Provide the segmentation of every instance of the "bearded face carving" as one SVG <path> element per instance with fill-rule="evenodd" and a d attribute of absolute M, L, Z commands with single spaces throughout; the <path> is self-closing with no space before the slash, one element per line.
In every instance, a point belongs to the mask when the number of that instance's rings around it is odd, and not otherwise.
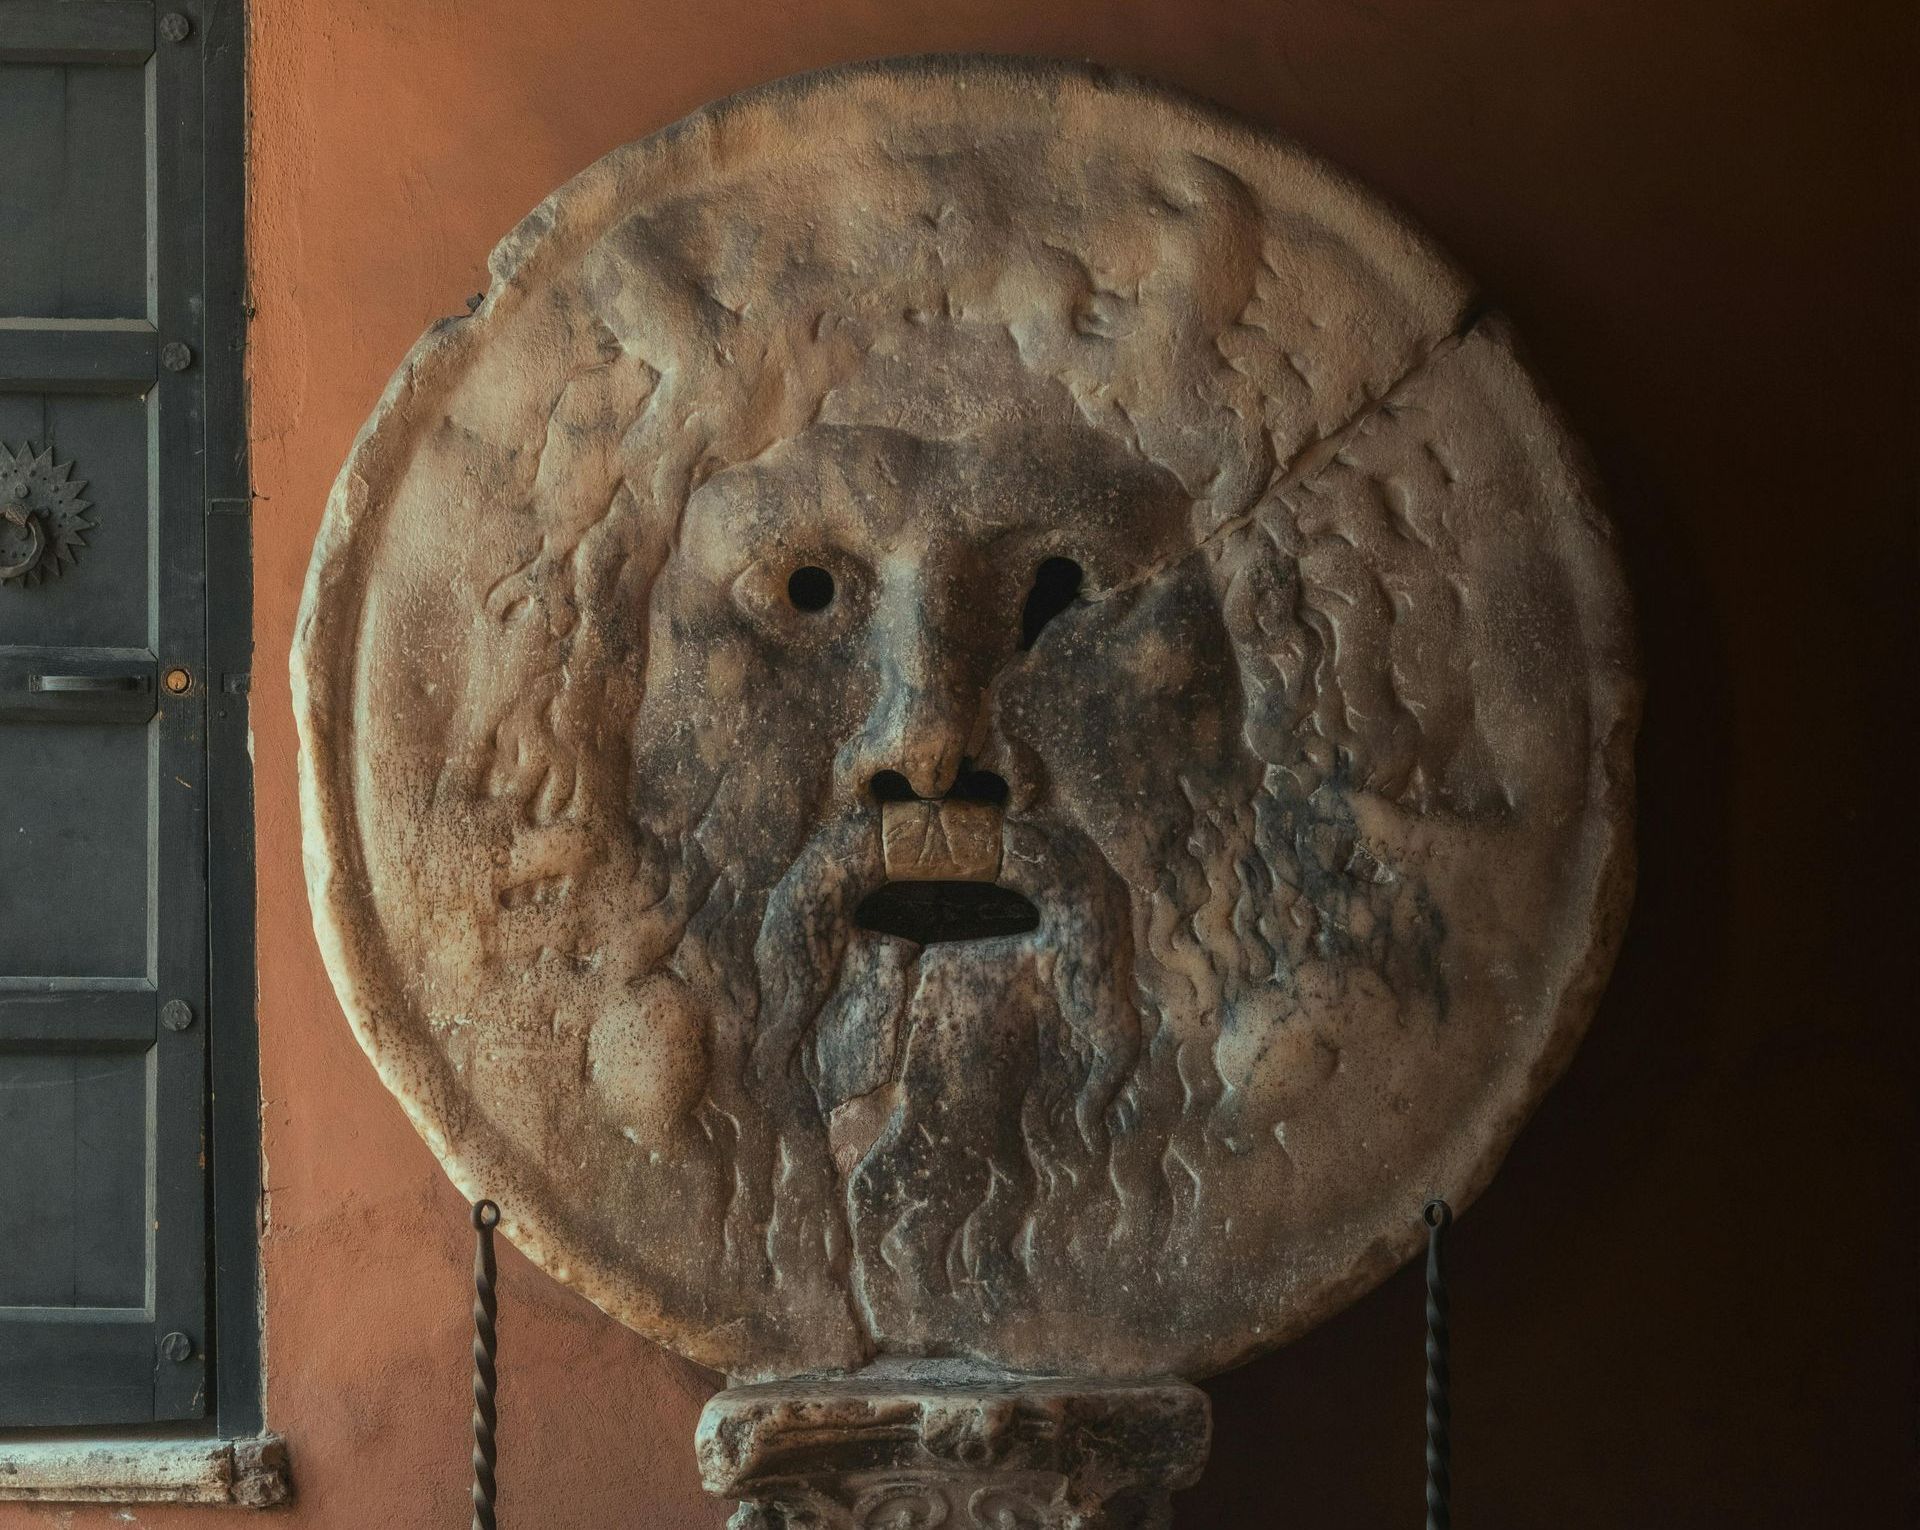
<path fill-rule="evenodd" d="M 1191 504 L 1174 479 L 1084 423 L 1065 390 L 1028 381 L 1008 346 L 999 358 L 949 346 L 943 359 L 998 382 L 994 399 L 922 396 L 912 430 L 896 426 L 898 392 L 856 379 L 829 399 L 820 421 L 748 464 L 720 470 L 690 496 L 678 550 L 657 578 L 634 775 L 636 811 L 659 843 L 686 844 L 685 824 L 706 814 L 698 865 L 748 897 L 737 914 L 676 943 L 703 970 L 752 975 L 739 1049 L 722 1070 L 728 1119 L 761 1118 L 786 1174 L 803 1164 L 847 1218 L 855 1276 L 868 1303 L 918 1325 L 937 1301 L 965 1309 L 1010 1298 L 1041 1238 L 1062 1240 L 1117 1208 L 1063 1204 L 1054 1228 L 1030 1157 L 1106 1181 L 1111 1114 L 1139 1075 L 1147 1003 L 1162 981 L 1134 959 L 1135 932 L 1201 812 L 1251 814 L 1261 775 L 1239 743 L 1240 682 L 1213 588 L 1187 532 Z M 741 1242 L 753 1247 L 774 1203 L 749 1189 L 733 1206 Z M 956 1282 L 945 1263 L 961 1225 L 972 1221 L 980 1252 Z M 1182 749 L 1158 754 L 1116 748 L 1126 735 L 1184 738 Z M 711 760 L 687 761 L 687 737 L 715 738 Z M 713 890 L 693 871 L 688 906 Z"/>
<path fill-rule="evenodd" d="M 1622 913 L 1633 689 L 1615 565 L 1558 427 L 1458 279 L 1396 223 L 1297 154 L 1148 91 L 1067 73 L 954 64 L 847 72 L 744 100 L 590 169 L 501 247 L 488 303 L 422 342 L 343 473 L 315 563 L 296 661 L 315 907 L 330 963 L 364 1044 L 462 1186 L 502 1200 L 510 1236 L 618 1317 L 736 1376 L 855 1364 L 877 1353 L 968 1356 L 1029 1370 L 1204 1372 L 1286 1337 L 1381 1276 L 1415 1243 L 1425 1195 L 1471 1196 L 1584 1025 Z"/>

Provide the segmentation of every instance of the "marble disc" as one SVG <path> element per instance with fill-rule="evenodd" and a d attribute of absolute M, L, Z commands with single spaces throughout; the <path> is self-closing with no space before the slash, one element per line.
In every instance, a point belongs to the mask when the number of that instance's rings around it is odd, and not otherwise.
<path fill-rule="evenodd" d="M 837 69 L 728 99 L 586 168 L 501 243 L 478 311 L 433 327 L 397 372 L 336 483 L 315 552 L 293 659 L 309 887 L 328 966 L 358 1038 L 460 1188 L 498 1200 L 515 1243 L 624 1323 L 737 1378 L 856 1366 L 879 1354 L 959 1357 L 1024 1371 L 1113 1376 L 1216 1371 L 1299 1332 L 1371 1286 L 1421 1244 L 1424 1200 L 1472 1201 L 1575 1046 L 1596 1004 L 1629 903 L 1635 675 L 1628 596 L 1583 456 L 1466 278 L 1396 214 L 1301 150 L 1158 88 L 1084 69 L 1001 60 L 934 59 Z"/>

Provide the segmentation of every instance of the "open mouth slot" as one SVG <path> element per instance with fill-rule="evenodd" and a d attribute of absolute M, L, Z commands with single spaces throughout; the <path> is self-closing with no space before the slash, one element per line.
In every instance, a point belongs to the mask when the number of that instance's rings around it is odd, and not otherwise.
<path fill-rule="evenodd" d="M 1011 889 L 989 882 L 967 881 L 889 881 L 864 898 L 854 914 L 858 927 L 922 944 L 977 940 L 1027 933 L 1039 927 L 1039 911 L 1028 899 Z"/>

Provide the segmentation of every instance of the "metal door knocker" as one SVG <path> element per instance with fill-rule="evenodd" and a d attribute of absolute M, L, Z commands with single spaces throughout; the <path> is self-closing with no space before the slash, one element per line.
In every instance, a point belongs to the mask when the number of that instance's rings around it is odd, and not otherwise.
<path fill-rule="evenodd" d="M 26 506 L 16 502 L 0 506 L 0 521 L 26 536 L 29 544 L 24 554 L 0 565 L 0 579 L 13 579 L 26 575 L 37 566 L 45 550 L 46 539 L 38 520 Z M 8 541 L 18 541 L 17 537 L 10 537 Z"/>
<path fill-rule="evenodd" d="M 56 465 L 51 447 L 37 452 L 30 441 L 13 451 L 0 441 L 0 582 L 31 586 L 76 564 L 78 549 L 87 546 L 85 533 L 97 524 L 86 514 L 91 504 L 78 496 L 86 481 L 71 479 L 72 462 Z"/>

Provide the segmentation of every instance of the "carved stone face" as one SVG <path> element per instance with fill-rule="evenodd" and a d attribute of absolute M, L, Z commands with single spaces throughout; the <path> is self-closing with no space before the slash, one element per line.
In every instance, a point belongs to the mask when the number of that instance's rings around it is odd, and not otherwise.
<path fill-rule="evenodd" d="M 741 102 L 596 166 L 504 244 L 481 312 L 423 341 L 342 476 L 316 558 L 296 660 L 315 909 L 330 963 L 363 1042 L 461 1185 L 501 1200 L 511 1237 L 623 1320 L 735 1375 L 854 1364 L 876 1353 L 965 1355 L 1021 1369 L 1117 1374 L 1214 1369 L 1295 1332 L 1390 1269 L 1418 1240 L 1425 1196 L 1472 1197 L 1585 1022 L 1623 910 L 1633 692 L 1618 575 L 1559 428 L 1457 278 L 1390 219 L 1297 154 L 1140 88 L 956 63 L 917 73 L 854 70 Z"/>
<path fill-rule="evenodd" d="M 818 422 L 746 463 L 719 470 L 690 495 L 677 546 L 656 579 L 633 777 L 635 814 L 658 843 L 685 845 L 697 819 L 699 861 L 751 914 L 679 935 L 674 966 L 715 973 L 733 1022 L 752 1032 L 738 1067 L 747 1087 L 727 1112 L 768 1116 L 788 1176 L 803 1165 L 850 1219 L 856 1279 L 870 1302 L 898 1301 L 897 1324 L 923 1323 L 949 1239 L 970 1215 L 1004 1222 L 973 1278 L 1020 1283 L 1004 1263 L 1022 1218 L 1042 1200 L 1022 1144 L 1065 1133 L 1056 1151 L 1095 1165 L 1106 1155 L 1107 1116 L 1138 1062 L 1143 1021 L 1133 954 L 1134 912 L 1192 827 L 1192 797 L 1252 796 L 1258 779 L 1234 741 L 1240 684 L 1216 600 L 1188 530 L 1191 502 L 1171 476 L 1085 423 L 1065 389 L 1024 376 L 1005 346 L 948 344 L 904 378 L 856 376 L 830 396 Z M 748 1191 L 734 1205 L 743 1241 L 774 1211 Z M 937 382 L 955 371 L 996 384 L 991 404 Z M 1179 750 L 1124 750 L 1123 738 L 1181 739 Z"/>

